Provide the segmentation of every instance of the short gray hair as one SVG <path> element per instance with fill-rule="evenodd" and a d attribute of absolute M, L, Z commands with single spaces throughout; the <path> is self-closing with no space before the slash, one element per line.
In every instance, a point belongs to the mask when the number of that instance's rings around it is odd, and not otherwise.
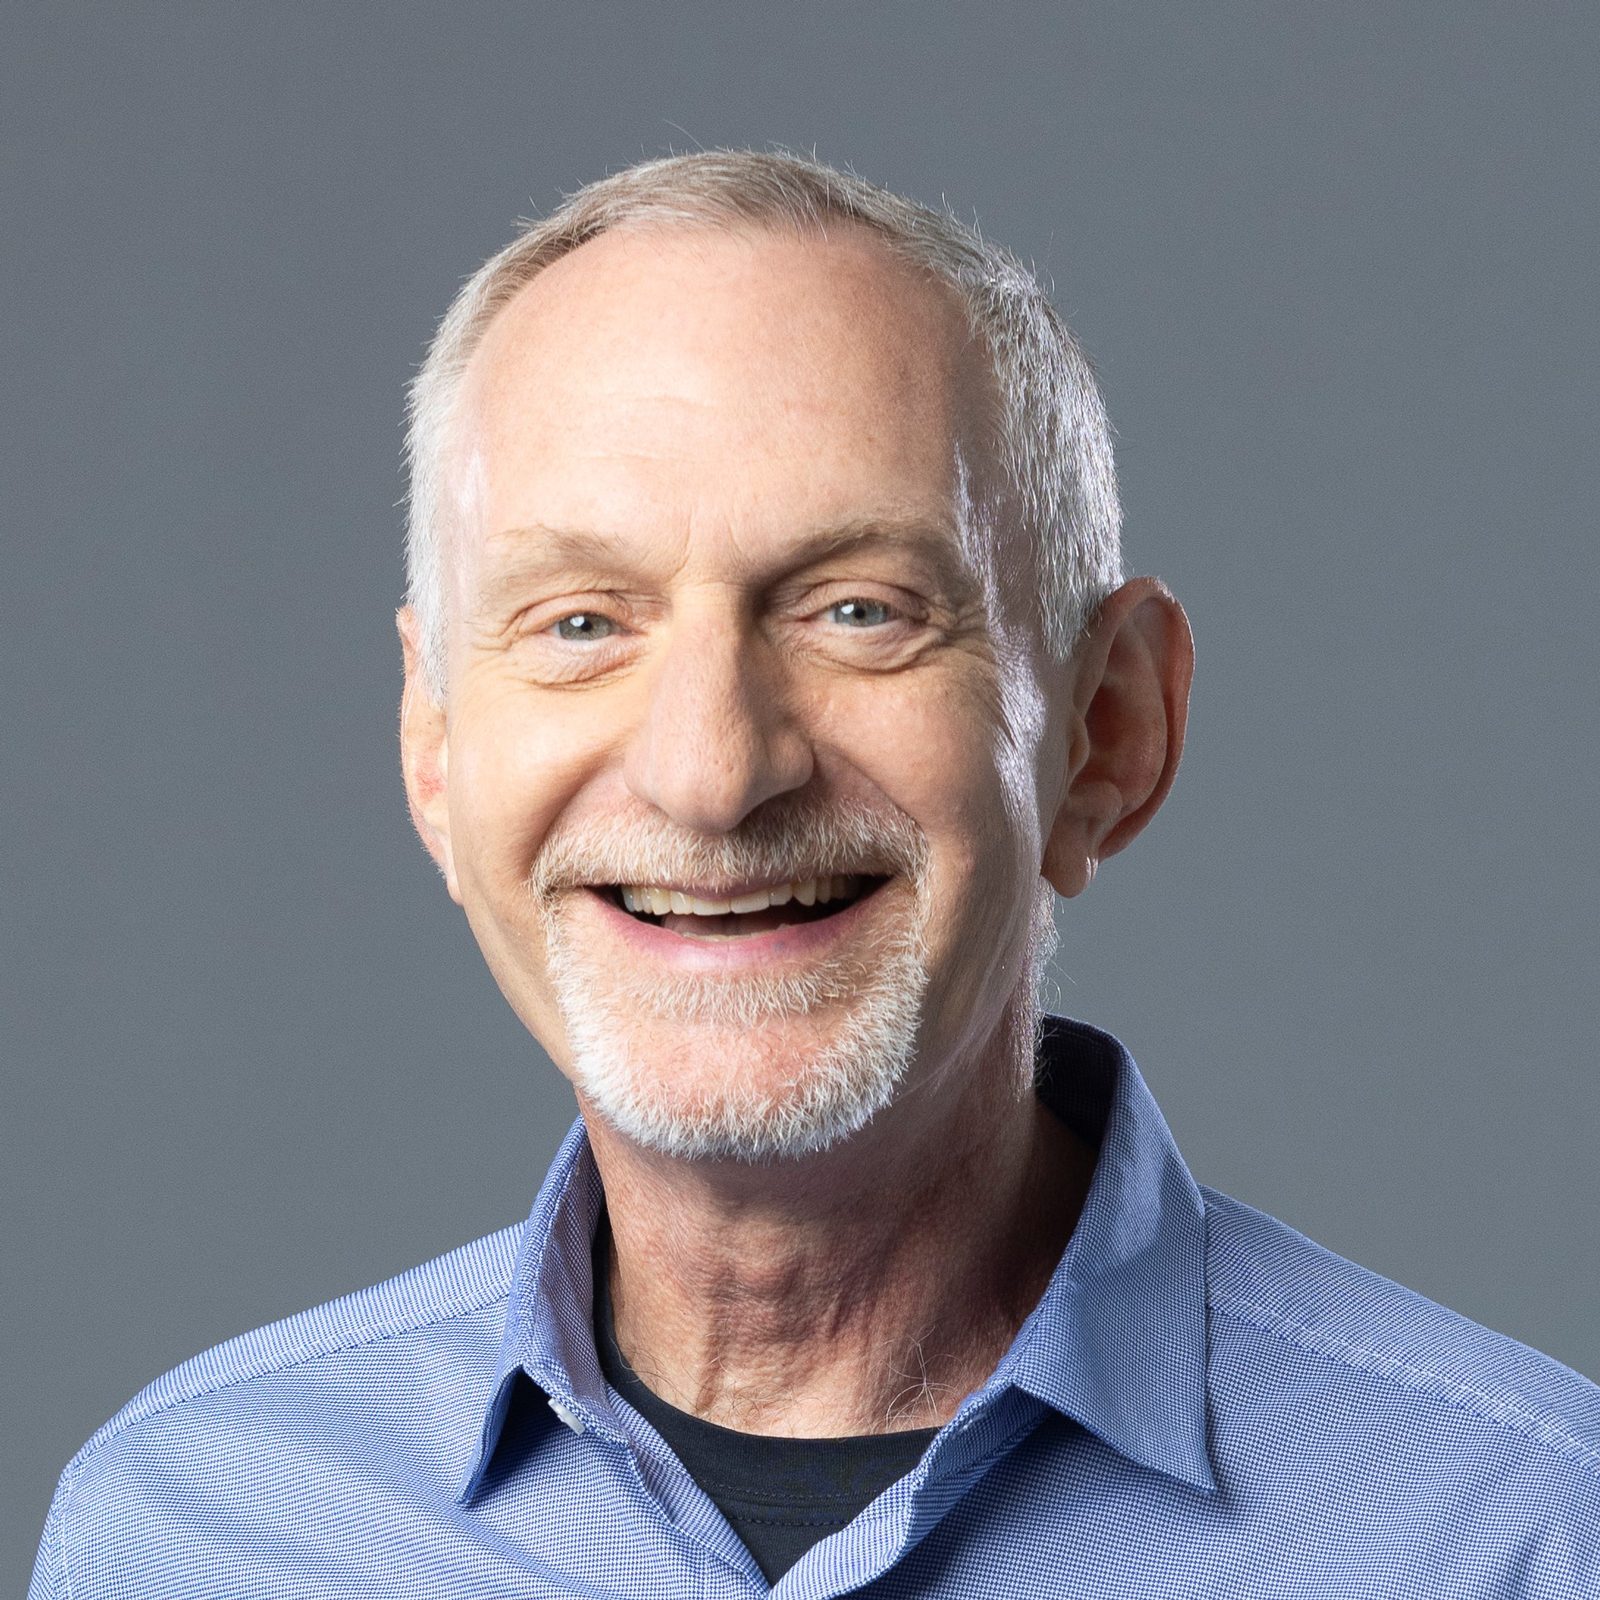
<path fill-rule="evenodd" d="M 445 464 L 465 371 L 492 318 L 541 270 L 603 232 L 634 224 L 822 230 L 830 220 L 860 223 L 879 235 L 895 255 L 930 273 L 959 294 L 973 335 L 988 354 L 998 402 L 994 444 L 1000 478 L 1036 556 L 1042 642 L 1052 657 L 1064 661 L 1099 602 L 1122 582 L 1119 503 L 1108 419 L 1089 359 L 1027 266 L 954 216 L 895 195 L 854 175 L 783 151 L 711 150 L 641 162 L 577 190 L 546 218 L 532 222 L 467 281 L 448 309 L 409 390 L 406 454 L 409 477 L 406 553 L 408 600 L 418 620 L 425 684 L 441 700 L 446 682 L 443 547 L 446 517 Z"/>

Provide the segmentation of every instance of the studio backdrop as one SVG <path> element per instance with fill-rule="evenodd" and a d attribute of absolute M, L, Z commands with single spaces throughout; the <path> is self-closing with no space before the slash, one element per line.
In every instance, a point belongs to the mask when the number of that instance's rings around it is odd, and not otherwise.
<path fill-rule="evenodd" d="M 573 1110 L 569 1090 L 503 1003 L 406 819 L 397 762 L 403 389 L 455 287 L 531 213 L 639 156 L 716 145 L 790 146 L 956 212 L 1037 265 L 1097 362 L 1118 434 L 1129 569 L 1165 577 L 1189 610 L 1199 650 L 1188 749 L 1174 792 L 1149 832 L 1061 912 L 1051 1006 L 1118 1032 L 1136 1054 L 1198 1179 L 1278 1215 L 1331 1248 L 1600 1378 L 1597 1026 L 1597 461 L 1595 8 L 1532 4 L 850 6 L 12 4 L 0 16 L 3 308 L 0 318 L 0 992 L 4 1037 L 5 1473 L 0 1586 L 21 1593 L 56 1474 L 88 1435 L 150 1378 L 215 1341 L 380 1278 L 522 1217 Z"/>

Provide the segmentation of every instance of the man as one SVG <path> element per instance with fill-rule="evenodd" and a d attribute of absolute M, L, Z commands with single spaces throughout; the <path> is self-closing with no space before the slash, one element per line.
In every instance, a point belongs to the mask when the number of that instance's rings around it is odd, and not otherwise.
<path fill-rule="evenodd" d="M 66 1468 L 42 1541 L 34 1595 L 836 1595 L 1600 1595 L 1600 1391 L 1566 1368 L 1362 1270 L 1190 1178 L 1132 1061 L 1113 1038 L 1037 1011 L 1057 895 L 1070 900 L 1148 823 L 1174 781 L 1193 660 L 1185 614 L 1158 581 L 1122 576 L 1108 426 L 1087 362 L 1026 271 L 955 221 L 792 157 L 715 152 L 642 165 L 586 189 L 484 266 L 450 309 L 415 388 L 402 748 L 412 818 L 512 1007 L 573 1083 L 581 1113 L 524 1226 L 477 1242 L 401 1278 L 224 1345 L 156 1382 Z"/>

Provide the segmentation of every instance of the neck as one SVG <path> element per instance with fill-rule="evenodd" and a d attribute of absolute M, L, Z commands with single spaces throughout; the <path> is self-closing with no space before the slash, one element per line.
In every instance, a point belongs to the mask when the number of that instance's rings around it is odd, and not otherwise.
<path fill-rule="evenodd" d="M 763 1166 L 675 1160 L 646 1151 L 615 1133 L 585 1106 L 611 1224 L 610 1283 L 618 1344 L 633 1369 L 662 1400 L 706 1420 L 745 1432 L 796 1437 L 836 1437 L 942 1425 L 991 1373 L 1039 1298 L 1078 1218 L 1095 1155 L 1031 1094 L 1018 1099 L 1003 1074 L 980 1065 L 940 1076 L 965 1088 L 942 1106 L 908 1096 L 839 1148 L 816 1156 Z"/>

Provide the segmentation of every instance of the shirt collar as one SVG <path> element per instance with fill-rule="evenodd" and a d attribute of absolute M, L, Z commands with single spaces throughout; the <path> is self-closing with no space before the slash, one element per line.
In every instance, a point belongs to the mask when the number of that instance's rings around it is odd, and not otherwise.
<path fill-rule="evenodd" d="M 1210 1493 L 1217 1489 L 1207 1454 L 1206 1367 L 1205 1213 L 1203 1198 L 1148 1087 L 1123 1044 L 1106 1032 L 1066 1018 L 1046 1017 L 1040 1045 L 1039 1095 L 1098 1153 L 1093 1178 L 1074 1232 L 1038 1306 L 1023 1327 L 990 1383 L 1008 1381 L 1076 1420 L 1125 1457 Z"/>
<path fill-rule="evenodd" d="M 1091 1431 L 1125 1458 L 1210 1493 L 1217 1489 L 1206 1450 L 1206 1325 L 1203 1199 L 1133 1058 L 1114 1036 L 1079 1022 L 1046 1016 L 1039 1048 L 1038 1093 L 1099 1155 L 1078 1223 L 1042 1298 L 987 1384 L 964 1407 L 1018 1388 Z M 592 1241 L 604 1197 L 581 1117 L 565 1138 L 535 1202 L 516 1260 L 495 1378 L 456 1498 L 467 1501 L 487 1472 L 520 1376 L 525 1373 L 561 1413 L 606 1439 L 626 1437 L 599 1369 L 592 1329 Z"/>

